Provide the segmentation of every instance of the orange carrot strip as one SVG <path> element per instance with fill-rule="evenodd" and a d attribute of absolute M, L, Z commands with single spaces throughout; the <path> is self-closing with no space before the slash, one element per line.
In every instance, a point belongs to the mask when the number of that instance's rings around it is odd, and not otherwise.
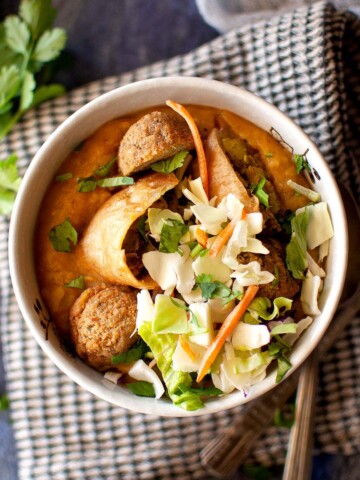
<path fill-rule="evenodd" d="M 181 335 L 179 338 L 180 345 L 181 347 L 186 353 L 190 358 L 193 361 L 197 360 L 196 359 L 196 357 L 190 346 Z"/>
<path fill-rule="evenodd" d="M 207 244 L 208 236 L 206 232 L 200 228 L 196 228 L 195 235 L 196 241 L 205 249 L 207 248 Z"/>
<path fill-rule="evenodd" d="M 257 293 L 259 286 L 255 285 L 250 285 L 247 289 L 243 298 L 226 318 L 215 338 L 207 350 L 200 365 L 197 381 L 199 383 L 207 373 L 219 353 L 225 342 L 227 337 L 231 334 L 244 314 L 248 306 Z"/>
<path fill-rule="evenodd" d="M 172 109 L 185 119 L 189 127 L 193 137 L 196 151 L 198 159 L 200 175 L 203 187 L 207 196 L 209 195 L 208 176 L 208 172 L 206 159 L 204 149 L 198 128 L 193 118 L 186 108 L 182 105 L 175 102 L 171 100 L 167 100 L 166 104 Z"/>
<path fill-rule="evenodd" d="M 226 245 L 232 234 L 236 225 L 236 221 L 231 221 L 217 236 L 209 251 L 209 256 L 213 258 L 217 257 L 217 256 L 220 252 L 223 246 Z"/>

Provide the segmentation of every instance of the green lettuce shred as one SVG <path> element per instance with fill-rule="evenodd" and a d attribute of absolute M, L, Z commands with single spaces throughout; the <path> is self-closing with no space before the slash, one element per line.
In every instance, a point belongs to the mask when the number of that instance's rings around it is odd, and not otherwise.
<path fill-rule="evenodd" d="M 139 328 L 139 334 L 151 349 L 157 362 L 157 365 L 162 374 L 167 390 L 168 395 L 175 405 L 186 410 L 196 410 L 204 407 L 204 403 L 198 395 L 189 390 L 184 392 L 184 386 L 190 388 L 192 384 L 191 374 L 179 371 L 175 371 L 172 367 L 172 358 L 176 347 L 178 336 L 175 334 L 163 334 L 159 335 L 153 332 L 152 326 L 152 322 L 144 322 Z"/>
<path fill-rule="evenodd" d="M 267 311 L 271 308 L 271 300 L 266 297 L 255 297 L 250 304 L 247 310 L 251 315 L 255 319 L 261 318 L 268 321 L 272 320 L 282 314 L 291 309 L 292 305 L 292 300 L 285 297 L 278 297 L 274 299 L 273 304 L 273 308 L 272 312 Z"/>

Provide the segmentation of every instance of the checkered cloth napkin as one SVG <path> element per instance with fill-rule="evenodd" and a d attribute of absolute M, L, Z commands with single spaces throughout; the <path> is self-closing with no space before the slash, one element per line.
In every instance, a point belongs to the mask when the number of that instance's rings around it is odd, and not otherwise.
<path fill-rule="evenodd" d="M 16 151 L 21 157 L 22 172 L 47 136 L 69 115 L 91 99 L 118 86 L 146 78 L 170 75 L 188 75 L 212 78 L 244 87 L 273 103 L 296 121 L 315 141 L 338 179 L 348 185 L 359 199 L 360 185 L 359 161 L 360 157 L 359 112 L 360 26 L 357 18 L 350 14 L 334 10 L 330 5 L 320 2 L 268 20 L 232 31 L 185 55 L 157 63 L 124 75 L 104 79 L 73 91 L 30 112 L 8 138 L 0 157 Z M 202 447 L 234 420 L 238 409 L 203 417 L 187 418 L 160 418 L 132 413 L 105 403 L 83 390 L 61 373 L 41 351 L 22 320 L 11 287 L 7 259 L 8 220 L 2 219 L 0 225 L 1 336 L 19 461 L 19 475 L 22 480 L 99 479 L 209 479 L 208 475 L 200 465 L 199 456 Z M 323 362 L 320 373 L 320 384 L 315 432 L 316 449 L 323 452 L 353 454 L 360 450 L 360 319 L 355 319 Z M 288 438 L 288 430 L 271 427 L 252 451 L 252 460 L 267 465 L 283 462 Z"/>

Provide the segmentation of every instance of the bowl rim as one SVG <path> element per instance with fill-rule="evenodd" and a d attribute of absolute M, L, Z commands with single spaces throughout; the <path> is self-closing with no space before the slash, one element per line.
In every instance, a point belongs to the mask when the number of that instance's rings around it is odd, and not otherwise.
<path fill-rule="evenodd" d="M 260 97 L 243 88 L 221 82 L 216 80 L 184 76 L 171 76 L 138 81 L 112 90 L 93 99 L 71 115 L 54 130 L 35 155 L 25 174 L 16 199 L 11 218 L 9 234 L 9 266 L 14 292 L 23 317 L 32 334 L 42 349 L 57 367 L 83 388 L 109 403 L 137 412 L 162 416 L 183 417 L 204 415 L 236 407 L 271 390 L 276 384 L 263 381 L 257 384 L 256 395 L 250 395 L 240 401 L 240 395 L 226 394 L 215 401 L 207 402 L 205 408 L 192 412 L 186 411 L 162 401 L 132 396 L 130 403 L 124 396 L 124 401 L 115 401 L 109 389 L 104 389 L 101 382 L 89 381 L 89 377 L 75 366 L 46 339 L 26 300 L 26 279 L 16 258 L 21 248 L 20 233 L 21 217 L 25 214 L 28 207 L 26 203 L 28 186 L 36 182 L 42 164 L 58 139 L 80 122 L 84 122 L 98 110 L 104 108 L 116 99 L 141 92 L 150 92 L 157 89 L 175 87 L 185 89 L 223 90 L 230 96 L 238 96 L 246 103 L 255 107 L 266 115 L 271 115 L 290 125 L 291 129 L 299 136 L 318 158 L 327 176 L 328 187 L 339 204 L 338 210 L 340 227 L 336 234 L 345 249 L 341 259 L 337 259 L 339 267 L 336 285 L 332 285 L 332 297 L 327 299 L 328 315 L 321 330 L 312 337 L 312 344 L 296 353 L 296 361 L 288 375 L 294 372 L 304 361 L 316 346 L 324 333 L 336 310 L 345 278 L 348 249 L 348 238 L 344 208 L 337 185 L 329 166 L 320 153 L 317 147 L 296 123 L 276 107 Z"/>

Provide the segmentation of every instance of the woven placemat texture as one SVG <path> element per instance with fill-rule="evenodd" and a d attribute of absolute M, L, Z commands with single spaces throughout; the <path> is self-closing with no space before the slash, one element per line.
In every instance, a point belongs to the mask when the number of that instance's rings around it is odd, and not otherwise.
<path fill-rule="evenodd" d="M 173 75 L 188 75 L 212 78 L 244 87 L 273 103 L 295 120 L 315 141 L 338 179 L 348 185 L 359 200 L 360 182 L 359 106 L 360 102 L 359 69 L 360 28 L 357 19 L 349 13 L 336 11 L 328 4 L 321 2 L 272 19 L 233 31 L 183 56 L 160 62 L 124 75 L 104 79 L 73 91 L 30 112 L 11 134 L 2 147 L 1 159 L 11 152 L 19 154 L 22 173 L 45 139 L 66 117 L 91 99 L 118 86 L 150 77 Z M 237 413 L 237 409 L 204 417 L 173 419 L 134 414 L 101 401 L 83 390 L 61 373 L 41 351 L 22 320 L 11 287 L 7 259 L 8 220 L 0 220 L 1 335 L 19 462 L 19 475 L 22 480 L 69 479 L 209 479 L 208 475 L 200 465 L 199 456 L 201 448 L 231 422 Z M 315 435 L 317 449 L 323 452 L 353 454 L 360 450 L 360 319 L 355 319 L 326 358 L 321 367 Z M 266 465 L 283 462 L 289 430 L 271 427 L 252 452 L 252 459 Z"/>

